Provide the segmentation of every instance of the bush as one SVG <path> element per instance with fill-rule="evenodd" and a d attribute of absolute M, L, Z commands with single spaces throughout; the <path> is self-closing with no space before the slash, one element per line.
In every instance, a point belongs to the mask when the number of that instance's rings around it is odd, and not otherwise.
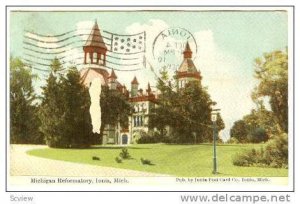
<path fill-rule="evenodd" d="M 256 166 L 256 164 L 260 162 L 259 160 L 261 157 L 263 149 L 260 152 L 255 149 L 251 149 L 251 150 L 246 151 L 240 154 L 235 155 L 235 157 L 233 159 L 233 164 L 237 166 Z"/>
<path fill-rule="evenodd" d="M 261 149 L 260 151 L 253 149 L 244 153 L 236 155 L 233 159 L 233 164 L 237 166 L 259 166 L 264 167 L 266 166 L 276 168 L 288 168 L 288 137 L 286 133 L 283 133 L 283 134 L 276 136 L 267 143 L 266 147 Z"/>
<path fill-rule="evenodd" d="M 162 137 L 158 132 L 154 132 L 151 136 L 151 134 L 147 134 L 146 132 L 140 132 L 140 137 L 136 140 L 137 144 L 145 144 L 156 143 L 160 143 L 164 142 L 167 143 L 167 139 L 166 137 Z"/>
<path fill-rule="evenodd" d="M 122 163 L 122 159 L 119 157 L 115 157 L 115 161 L 118 163 Z"/>
<path fill-rule="evenodd" d="M 144 165 L 153 165 L 152 162 L 148 159 L 141 158 L 141 163 Z"/>
<path fill-rule="evenodd" d="M 131 157 L 129 153 L 127 148 L 122 148 L 122 150 L 120 154 L 119 154 L 122 159 L 130 159 Z"/>
<path fill-rule="evenodd" d="M 94 156 L 93 155 L 92 160 L 96 160 L 100 161 L 100 158 L 96 156 Z"/>
<path fill-rule="evenodd" d="M 264 158 L 265 163 L 271 167 L 282 168 L 287 168 L 288 166 L 288 137 L 286 133 L 283 133 L 282 135 L 276 136 L 271 140 L 268 142 L 264 152 L 263 158 Z"/>
<path fill-rule="evenodd" d="M 251 133 L 247 136 L 247 140 L 252 143 L 257 143 L 264 142 L 268 140 L 268 136 L 265 130 L 266 129 L 260 128 L 255 128 L 254 130 L 250 132 Z"/>
<path fill-rule="evenodd" d="M 232 144 L 238 144 L 239 142 L 239 140 L 238 139 L 234 137 L 230 137 L 230 138 L 227 143 Z"/>

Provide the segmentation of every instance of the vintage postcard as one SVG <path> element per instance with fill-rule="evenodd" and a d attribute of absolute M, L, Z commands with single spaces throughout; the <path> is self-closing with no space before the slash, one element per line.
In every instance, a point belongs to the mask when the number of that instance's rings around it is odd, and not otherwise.
<path fill-rule="evenodd" d="M 8 7 L 7 18 L 7 143 L 7 189 L 13 191 L 209 191 L 288 191 L 293 189 L 294 172 L 293 125 L 293 7 L 113 7 Z"/>

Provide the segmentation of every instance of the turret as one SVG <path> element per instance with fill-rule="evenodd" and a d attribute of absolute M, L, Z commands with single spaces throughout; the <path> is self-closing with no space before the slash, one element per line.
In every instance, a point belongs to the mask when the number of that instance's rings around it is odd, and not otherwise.
<path fill-rule="evenodd" d="M 116 81 L 117 77 L 113 69 L 112 70 L 112 71 L 109 77 L 108 78 L 108 84 L 110 89 L 112 90 L 116 90 L 117 88 L 117 79 Z"/>
<path fill-rule="evenodd" d="M 133 97 L 137 96 L 138 90 L 138 86 L 139 84 L 135 75 L 134 78 L 131 83 L 131 97 Z"/>
<path fill-rule="evenodd" d="M 89 36 L 84 46 L 83 45 L 84 55 L 84 64 L 96 64 L 105 66 L 106 62 L 106 56 L 107 48 L 105 44 L 101 35 L 100 30 L 97 23 L 96 21 Z"/>

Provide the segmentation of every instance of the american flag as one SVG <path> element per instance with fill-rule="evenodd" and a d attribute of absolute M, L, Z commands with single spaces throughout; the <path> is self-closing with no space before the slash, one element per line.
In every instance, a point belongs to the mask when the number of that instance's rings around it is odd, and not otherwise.
<path fill-rule="evenodd" d="M 145 52 L 146 45 L 145 44 L 146 33 L 144 32 L 132 35 L 121 35 L 110 33 L 106 31 L 104 32 L 107 33 L 111 35 L 111 52 L 121 54 L 136 54 L 140 53 Z"/>

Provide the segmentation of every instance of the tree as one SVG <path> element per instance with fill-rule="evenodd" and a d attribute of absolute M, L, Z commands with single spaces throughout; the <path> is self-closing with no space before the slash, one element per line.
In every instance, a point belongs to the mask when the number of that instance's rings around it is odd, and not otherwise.
<path fill-rule="evenodd" d="M 264 56 L 255 60 L 255 76 L 260 82 L 253 92 L 252 97 L 256 101 L 261 99 L 263 97 L 270 97 L 269 103 L 270 101 L 271 108 L 278 123 L 281 130 L 287 133 L 288 129 L 288 55 L 287 50 L 281 51 L 282 50 L 264 54 Z"/>
<path fill-rule="evenodd" d="M 61 68 L 61 65 L 54 62 L 51 65 L 51 72 L 46 82 L 46 86 L 42 87 L 43 93 L 42 101 L 40 110 L 41 130 L 44 133 L 46 142 L 49 147 L 60 147 L 64 146 L 64 147 L 68 146 L 66 141 L 62 142 L 63 137 L 62 128 L 63 130 L 62 124 L 63 126 L 64 121 L 62 121 L 63 109 L 63 101 L 61 97 L 61 82 L 60 82 L 56 72 L 57 69 Z"/>
<path fill-rule="evenodd" d="M 216 125 L 217 123 L 218 132 L 219 132 L 224 129 L 225 129 L 225 124 L 222 118 L 220 113 L 218 113 L 217 116 Z"/>
<path fill-rule="evenodd" d="M 236 138 L 239 142 L 244 143 L 248 142 L 247 141 L 247 137 L 248 133 L 247 129 L 248 129 L 246 124 L 243 120 L 239 120 L 235 122 L 234 123 L 234 124 L 232 128 L 230 130 L 230 134 L 231 138 Z"/>
<path fill-rule="evenodd" d="M 160 132 L 162 137 L 164 136 L 166 127 L 169 127 L 171 131 L 171 141 L 175 143 L 196 143 L 212 140 L 212 136 L 211 107 L 214 103 L 211 99 L 206 89 L 201 86 L 199 82 L 191 82 L 187 84 L 185 88 L 174 90 L 176 87 L 168 80 L 169 78 L 167 72 L 163 69 L 160 73 L 161 77 L 158 79 L 157 86 L 159 93 L 157 104 L 158 105 L 153 116 L 150 121 L 151 127 L 156 127 Z M 222 120 L 219 121 L 220 128 L 222 128 Z"/>
<path fill-rule="evenodd" d="M 163 67 L 160 71 L 160 77 L 158 78 L 156 86 L 159 92 L 157 103 L 158 106 L 153 109 L 153 113 L 149 119 L 149 127 L 152 128 L 156 128 L 158 131 L 161 138 L 161 141 L 164 141 L 164 139 L 167 135 L 167 132 L 166 127 L 168 126 L 170 127 L 176 120 L 177 114 L 172 111 L 173 102 L 172 104 L 171 101 L 176 99 L 176 96 L 174 90 L 173 92 L 174 87 L 172 85 L 169 81 L 169 76 L 166 67 Z"/>
<path fill-rule="evenodd" d="M 10 143 L 30 143 L 37 144 L 43 143 L 43 137 L 38 128 L 39 128 L 40 122 L 37 115 L 38 108 L 35 102 L 36 98 L 36 94 L 34 92 L 33 84 L 33 80 L 36 76 L 32 74 L 30 69 L 26 67 L 24 63 L 18 58 L 11 58 L 10 61 L 10 124 L 11 130 Z"/>
<path fill-rule="evenodd" d="M 100 96 L 101 116 L 101 120 L 100 135 L 102 138 L 104 130 L 104 129 L 106 125 L 110 125 L 115 126 L 119 123 L 120 123 L 121 127 L 127 128 L 128 126 L 128 117 L 131 111 L 131 107 L 126 98 L 122 93 L 117 90 L 112 90 L 108 88 L 110 87 L 104 86 L 103 85 L 102 90 Z"/>
<path fill-rule="evenodd" d="M 273 112 L 266 110 L 266 109 L 261 102 L 260 107 L 259 105 L 257 109 L 252 109 L 251 113 L 249 114 L 244 116 L 242 120 L 240 120 L 236 121 L 230 131 L 230 136 L 236 138 L 239 142 L 243 143 L 250 142 L 257 143 L 261 142 L 266 141 L 270 138 L 274 137 L 273 136 L 278 134 L 278 132 L 276 128 L 277 123 L 275 118 Z"/>
<path fill-rule="evenodd" d="M 61 148 L 82 148 L 90 146 L 92 138 L 92 128 L 90 114 L 89 115 L 90 99 L 88 89 L 81 83 L 79 71 L 74 67 L 70 68 L 67 73 L 66 76 L 58 75 L 56 71 L 61 69 L 61 64 L 55 59 L 51 65 L 52 71 L 47 80 L 47 85 L 43 89 L 43 100 L 41 106 L 40 116 L 42 123 L 41 129 L 45 135 L 47 146 Z"/>

